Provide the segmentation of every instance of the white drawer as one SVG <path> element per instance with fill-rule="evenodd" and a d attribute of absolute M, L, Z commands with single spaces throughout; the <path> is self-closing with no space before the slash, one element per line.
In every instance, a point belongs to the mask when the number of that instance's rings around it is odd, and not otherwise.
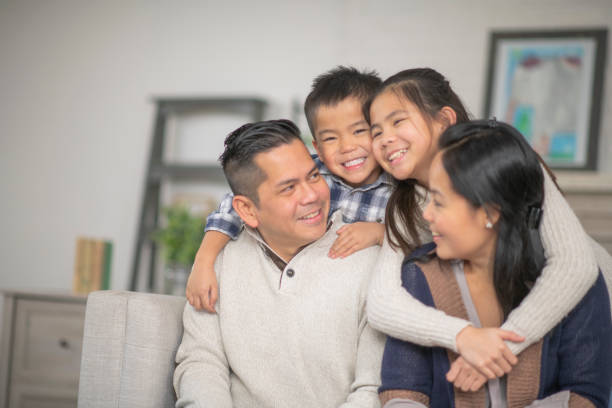
<path fill-rule="evenodd" d="M 79 373 L 84 322 L 85 305 L 81 303 L 63 303 L 40 300 L 17 299 L 15 310 L 15 329 L 13 339 L 13 351 L 11 369 L 11 384 L 51 384 L 65 386 L 77 386 Z"/>

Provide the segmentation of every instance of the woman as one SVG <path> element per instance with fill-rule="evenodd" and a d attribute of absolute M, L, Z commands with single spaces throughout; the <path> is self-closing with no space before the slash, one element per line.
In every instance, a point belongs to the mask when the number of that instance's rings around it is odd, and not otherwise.
<path fill-rule="evenodd" d="M 544 173 L 544 199 L 540 229 L 547 262 L 533 288 L 520 306 L 507 316 L 501 328 L 478 329 L 465 319 L 449 316 L 441 311 L 430 308 L 417 301 L 402 288 L 398 271 L 405 256 L 411 253 L 419 244 L 430 240 L 420 211 L 429 183 L 429 171 L 431 163 L 438 150 L 438 141 L 443 131 L 453 124 L 469 120 L 467 111 L 444 77 L 431 68 L 405 70 L 388 78 L 370 103 L 363 108 L 371 126 L 373 151 L 382 168 L 398 180 L 398 187 L 389 200 L 386 217 L 387 239 L 380 250 L 379 269 L 373 279 L 368 300 L 368 320 L 373 327 L 393 337 L 427 346 L 441 346 L 458 353 L 483 375 L 490 379 L 502 376 L 518 361 L 515 355 L 543 337 L 579 302 L 595 281 L 599 269 L 591 248 L 592 243 L 548 174 Z M 449 381 L 456 381 L 468 367 L 454 367 L 464 360 L 460 358 L 449 374 Z M 612 260 L 609 256 L 598 263 L 603 270 L 612 270 Z M 476 389 L 483 383 L 475 382 L 465 389 Z"/>
<path fill-rule="evenodd" d="M 545 260 L 538 228 L 544 196 L 544 175 L 537 156 L 517 130 L 508 125 L 492 121 L 477 121 L 452 126 L 443 133 L 439 141 L 440 150 L 434 157 L 427 176 L 431 199 L 424 213 L 435 243 L 423 246 L 414 251 L 402 268 L 402 285 L 415 298 L 450 315 L 469 320 L 474 327 L 498 327 L 529 293 L 542 270 Z M 525 350 L 511 373 L 500 379 L 489 380 L 485 389 L 467 393 L 453 388 L 444 375 L 458 355 L 440 348 L 429 348 L 390 338 L 385 349 L 382 372 L 381 398 L 386 408 L 394 407 L 507 406 L 607 406 L 612 378 L 612 327 L 608 294 L 601 274 L 574 310 L 541 339 Z"/>

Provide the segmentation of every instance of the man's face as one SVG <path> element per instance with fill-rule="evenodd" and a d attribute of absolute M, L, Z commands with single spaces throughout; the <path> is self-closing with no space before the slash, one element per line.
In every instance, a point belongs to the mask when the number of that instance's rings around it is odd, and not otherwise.
<path fill-rule="evenodd" d="M 259 207 L 253 206 L 252 211 L 257 224 L 251 227 L 256 227 L 267 244 L 281 257 L 287 261 L 293 257 L 300 248 L 320 238 L 326 231 L 329 208 L 329 189 L 304 145 L 301 141 L 296 140 L 289 144 L 284 144 L 267 152 L 256 155 L 254 159 L 255 164 L 268 176 L 258 188 Z"/>

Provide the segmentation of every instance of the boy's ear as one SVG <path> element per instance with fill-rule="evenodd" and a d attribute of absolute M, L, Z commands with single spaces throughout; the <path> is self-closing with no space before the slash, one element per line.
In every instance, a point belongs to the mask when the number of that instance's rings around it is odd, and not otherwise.
<path fill-rule="evenodd" d="M 238 214 L 245 224 L 252 228 L 257 228 L 259 223 L 256 215 L 258 213 L 256 212 L 257 208 L 254 203 L 251 199 L 243 195 L 235 195 L 232 201 L 232 205 L 234 209 Z"/>
<path fill-rule="evenodd" d="M 318 156 L 321 157 L 320 151 L 319 150 L 317 141 L 315 137 L 313 135 L 312 140 L 312 144 Z"/>

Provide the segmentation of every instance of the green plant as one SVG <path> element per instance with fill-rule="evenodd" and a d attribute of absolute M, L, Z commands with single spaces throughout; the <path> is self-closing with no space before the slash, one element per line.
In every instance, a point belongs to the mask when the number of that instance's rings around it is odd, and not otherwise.
<path fill-rule="evenodd" d="M 165 261 L 169 264 L 178 264 L 186 266 L 192 265 L 197 251 L 204 235 L 204 217 L 191 214 L 186 207 L 179 205 L 162 208 L 162 213 L 165 217 L 166 221 L 165 227 L 159 229 L 153 234 L 153 238 L 162 248 Z"/>

